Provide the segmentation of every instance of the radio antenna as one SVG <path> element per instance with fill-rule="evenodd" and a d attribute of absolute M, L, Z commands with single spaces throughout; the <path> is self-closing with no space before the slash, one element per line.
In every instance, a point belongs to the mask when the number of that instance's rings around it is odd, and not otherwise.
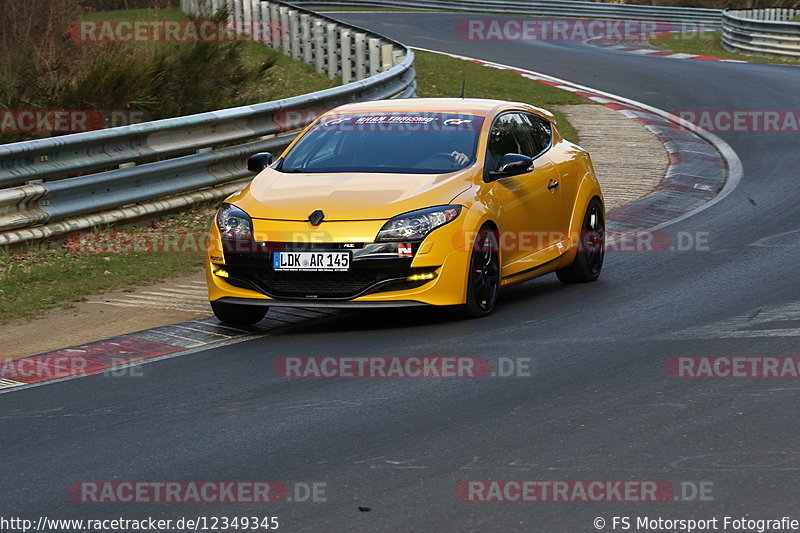
<path fill-rule="evenodd" d="M 460 98 L 464 99 L 465 97 L 465 83 L 466 81 L 465 76 L 462 80 L 462 84 Z"/>

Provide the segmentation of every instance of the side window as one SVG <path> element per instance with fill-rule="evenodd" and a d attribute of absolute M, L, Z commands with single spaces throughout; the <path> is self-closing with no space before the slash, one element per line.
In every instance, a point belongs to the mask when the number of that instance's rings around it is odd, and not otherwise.
<path fill-rule="evenodd" d="M 494 123 L 490 135 L 488 145 L 488 162 L 491 169 L 496 168 L 502 156 L 511 153 L 526 155 L 532 157 L 540 152 L 536 150 L 529 132 L 530 128 L 527 121 L 519 113 L 507 113 L 499 117 Z"/>
<path fill-rule="evenodd" d="M 530 114 L 524 114 L 527 124 L 536 149 L 536 155 L 540 154 L 546 150 L 550 146 L 552 135 L 550 122 L 538 116 Z"/>

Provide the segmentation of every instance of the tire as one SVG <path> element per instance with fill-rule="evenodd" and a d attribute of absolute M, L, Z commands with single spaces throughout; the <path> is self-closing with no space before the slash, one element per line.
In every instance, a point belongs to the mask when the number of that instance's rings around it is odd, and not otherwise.
<path fill-rule="evenodd" d="M 560 281 L 566 284 L 593 282 L 598 279 L 602 267 L 604 256 L 604 243 L 605 231 L 603 208 L 598 198 L 593 198 L 586 210 L 578 242 L 579 248 L 574 260 L 569 266 L 556 271 L 557 276 Z"/>
<path fill-rule="evenodd" d="M 500 270 L 499 247 L 496 233 L 485 227 L 479 231 L 472 249 L 468 274 L 466 301 L 464 305 L 459 306 L 458 313 L 461 318 L 469 319 L 482 317 L 491 313 L 496 303 L 500 287 Z"/>
<path fill-rule="evenodd" d="M 213 312 L 217 319 L 223 323 L 231 325 L 244 326 L 256 324 L 264 318 L 268 310 L 268 306 L 261 306 L 234 304 L 215 301 L 210 302 Z"/>

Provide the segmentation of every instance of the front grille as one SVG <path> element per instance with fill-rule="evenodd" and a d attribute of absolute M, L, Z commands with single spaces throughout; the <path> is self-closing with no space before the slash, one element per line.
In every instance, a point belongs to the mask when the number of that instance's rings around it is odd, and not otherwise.
<path fill-rule="evenodd" d="M 291 243 L 256 243 L 261 247 L 249 253 L 238 253 L 228 250 L 224 251 L 226 268 L 230 275 L 227 281 L 236 286 L 257 290 L 273 298 L 349 299 L 363 294 L 385 290 L 401 290 L 421 286 L 420 282 L 408 282 L 404 280 L 413 273 L 411 267 L 412 257 L 398 257 L 398 247 L 397 243 L 379 244 L 356 244 L 352 250 L 351 267 L 349 271 L 281 271 L 272 269 L 272 253 L 279 250 L 308 250 L 310 246 Z M 348 249 L 342 244 L 311 245 L 311 249 L 334 250 Z M 413 252 L 418 248 L 418 243 L 413 243 Z"/>
<path fill-rule="evenodd" d="M 329 272 L 275 271 L 265 259 L 260 266 L 252 266 L 253 258 L 249 257 L 248 265 L 227 264 L 226 269 L 230 273 L 229 283 L 246 288 L 254 288 L 269 296 L 279 298 L 352 298 L 371 289 L 380 290 L 379 284 L 392 280 L 403 280 L 411 274 L 410 260 L 373 260 L 354 262 L 351 270 L 344 272 Z M 392 282 L 393 290 L 399 290 Z M 358 263 L 370 263 L 362 266 Z"/>
<path fill-rule="evenodd" d="M 267 292 L 280 297 L 304 297 L 335 298 L 352 297 L 361 293 L 380 282 L 393 279 L 406 277 L 411 274 L 408 268 L 396 268 L 392 269 L 355 269 L 345 272 L 278 272 L 266 269 L 254 274 L 255 281 Z"/>

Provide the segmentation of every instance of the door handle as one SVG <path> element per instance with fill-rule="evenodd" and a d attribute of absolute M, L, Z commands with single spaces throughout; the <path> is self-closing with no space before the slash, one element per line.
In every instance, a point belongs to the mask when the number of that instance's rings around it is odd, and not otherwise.
<path fill-rule="evenodd" d="M 559 186 L 559 182 L 557 181 L 552 181 L 547 185 L 547 189 L 550 190 L 554 189 Z"/>

